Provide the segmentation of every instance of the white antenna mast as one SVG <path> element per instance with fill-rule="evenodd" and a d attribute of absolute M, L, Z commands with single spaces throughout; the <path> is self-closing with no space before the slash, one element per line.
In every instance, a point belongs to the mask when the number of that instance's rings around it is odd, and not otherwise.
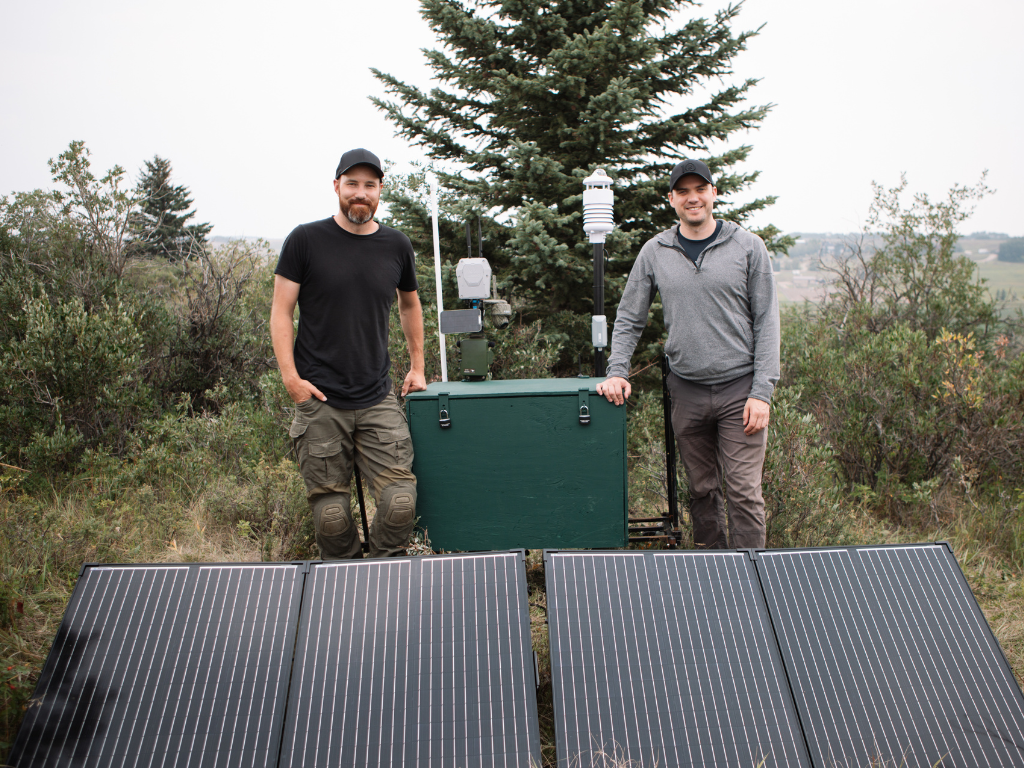
<path fill-rule="evenodd" d="M 448 378 L 446 351 L 445 334 L 440 332 L 440 318 L 443 307 L 441 268 L 438 215 L 438 181 L 436 175 L 432 172 L 427 172 L 427 182 L 430 188 L 429 204 L 432 221 L 432 228 L 436 289 L 438 320 L 440 358 L 442 374 L 442 381 L 447 382 Z"/>

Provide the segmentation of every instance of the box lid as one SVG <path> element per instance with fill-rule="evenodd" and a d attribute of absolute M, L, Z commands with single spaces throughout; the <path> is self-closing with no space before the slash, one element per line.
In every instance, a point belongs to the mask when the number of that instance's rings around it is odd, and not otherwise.
<path fill-rule="evenodd" d="M 592 377 L 582 378 L 566 378 L 499 380 L 472 382 L 454 381 L 429 383 L 426 391 L 412 392 L 406 396 L 406 400 L 434 399 L 440 394 L 445 393 L 451 398 L 493 397 L 516 396 L 558 395 L 576 394 L 582 389 L 587 389 L 591 394 L 596 394 L 596 386 L 603 378 Z"/>

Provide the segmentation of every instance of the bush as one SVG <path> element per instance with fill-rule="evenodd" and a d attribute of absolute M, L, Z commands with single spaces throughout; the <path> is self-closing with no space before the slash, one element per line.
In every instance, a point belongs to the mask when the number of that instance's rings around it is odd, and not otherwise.
<path fill-rule="evenodd" d="M 133 436 L 128 458 L 122 469 L 126 482 L 134 485 L 145 484 L 172 489 L 194 501 L 208 482 L 218 476 L 251 478 L 252 468 L 262 459 L 277 462 L 291 454 L 292 448 L 287 432 L 291 414 L 292 404 L 277 372 L 268 372 L 259 379 L 256 399 L 233 401 L 227 388 L 220 386 L 204 394 L 204 399 L 212 403 L 212 410 L 200 411 L 193 408 L 187 395 L 180 398 L 174 410 L 146 423 Z"/>
<path fill-rule="evenodd" d="M 182 394 L 199 412 L 213 412 L 224 402 L 260 397 L 260 376 L 271 367 L 273 357 L 267 327 L 273 280 L 265 243 L 236 242 L 216 251 L 197 249 L 179 266 L 142 258 L 140 236 L 129 226 L 138 212 L 138 199 L 124 190 L 125 173 L 117 166 L 99 180 L 91 172 L 88 151 L 80 141 L 50 163 L 56 190 L 19 193 L 0 200 L 0 454 L 49 476 L 72 470 L 87 450 L 102 450 L 122 458 L 142 422 L 174 410 Z M 224 389 L 215 401 L 206 395 Z"/>
<path fill-rule="evenodd" d="M 224 248 L 209 252 L 200 250 L 180 265 L 182 301 L 171 301 L 170 312 L 174 326 L 157 384 L 168 403 L 180 394 L 186 394 L 197 409 L 211 409 L 215 404 L 204 395 L 219 385 L 226 388 L 232 400 L 255 396 L 260 375 L 269 369 L 273 357 L 268 326 L 273 280 L 267 243 L 234 241 Z"/>
<path fill-rule="evenodd" d="M 945 330 L 961 334 L 972 333 L 986 343 L 996 327 L 998 314 L 978 274 L 976 264 L 955 251 L 959 237 L 956 228 L 973 213 L 973 202 L 989 192 L 982 179 L 974 188 L 955 185 L 944 200 L 934 201 L 919 193 L 906 202 L 907 184 L 905 176 L 897 187 L 889 189 L 873 184 L 874 198 L 869 213 L 869 230 L 858 240 L 847 243 L 846 250 L 833 261 L 820 261 L 821 269 L 834 275 L 833 287 L 822 306 L 823 317 L 840 329 L 847 326 L 880 332 L 899 324 L 922 331 L 929 342 Z M 873 249 L 866 244 L 881 240 L 881 246 Z"/>
<path fill-rule="evenodd" d="M 850 507 L 842 502 L 834 451 L 812 414 L 802 411 L 800 389 L 783 387 L 776 389 L 773 399 L 762 485 L 765 503 L 767 547 L 774 548 L 826 546 L 848 543 L 852 515 Z"/>
<path fill-rule="evenodd" d="M 44 292 L 37 298 L 27 298 L 23 304 L 24 334 L 0 349 L 0 391 L 4 398 L 0 410 L 0 440 L 5 452 L 15 455 L 29 467 L 50 473 L 71 468 L 85 447 L 105 446 L 120 454 L 133 427 L 152 410 L 152 397 L 143 375 L 149 362 L 133 310 L 123 303 L 109 304 L 105 301 L 88 311 L 82 298 L 52 299 Z"/>
<path fill-rule="evenodd" d="M 305 559 L 315 559 L 318 555 L 315 541 L 313 524 L 306 498 L 305 486 L 295 463 L 289 459 L 281 459 L 277 464 L 262 458 L 241 477 L 221 477 L 210 483 L 204 496 L 205 508 L 214 523 L 224 528 L 233 530 L 244 538 L 250 539 L 257 547 L 263 560 L 274 561 Z"/>
<path fill-rule="evenodd" d="M 791 310 L 784 318 L 783 351 L 784 384 L 802 389 L 802 408 L 814 415 L 832 446 L 846 486 L 904 522 L 915 508 L 930 507 L 940 488 L 959 485 L 966 475 L 983 484 L 1021 483 L 1024 472 L 1024 357 L 1014 339 L 1015 328 L 997 318 L 996 309 L 970 261 L 954 254 L 956 227 L 970 213 L 970 202 L 986 192 L 982 183 L 973 189 L 954 187 L 944 201 L 934 202 L 918 194 L 908 206 L 901 202 L 907 182 L 889 191 L 876 186 L 871 221 L 879 227 L 883 246 L 872 255 L 855 244 L 840 261 L 825 265 L 838 279 L 821 306 Z"/>

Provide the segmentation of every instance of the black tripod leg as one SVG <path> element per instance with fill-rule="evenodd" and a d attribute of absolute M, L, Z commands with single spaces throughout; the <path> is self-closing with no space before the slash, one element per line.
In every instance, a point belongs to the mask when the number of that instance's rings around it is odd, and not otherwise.
<path fill-rule="evenodd" d="M 674 543 L 678 544 L 680 540 L 680 522 L 678 506 L 677 489 L 676 448 L 671 416 L 671 396 L 668 384 L 668 378 L 670 371 L 667 356 L 663 356 L 662 362 L 663 384 L 663 410 L 665 430 L 665 445 L 667 488 L 668 504 L 671 529 L 676 538 Z"/>
<path fill-rule="evenodd" d="M 366 553 L 369 549 L 369 537 L 367 517 L 360 472 L 357 464 L 354 469 L 356 487 L 364 538 L 362 545 L 362 550 Z"/>

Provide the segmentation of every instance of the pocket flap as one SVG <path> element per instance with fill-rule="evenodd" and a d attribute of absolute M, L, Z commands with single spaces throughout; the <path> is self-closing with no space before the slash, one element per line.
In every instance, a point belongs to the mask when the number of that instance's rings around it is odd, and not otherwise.
<path fill-rule="evenodd" d="M 411 436 L 408 426 L 404 426 L 390 429 L 376 429 L 377 439 L 382 443 L 395 443 L 409 440 Z"/>
<path fill-rule="evenodd" d="M 306 431 L 308 426 L 308 422 L 295 418 L 291 423 L 288 434 L 291 438 L 295 439 L 303 435 Z"/>
<path fill-rule="evenodd" d="M 340 437 L 323 440 L 307 440 L 306 447 L 310 456 L 320 458 L 325 458 L 337 455 L 341 452 L 341 446 L 342 442 Z"/>

